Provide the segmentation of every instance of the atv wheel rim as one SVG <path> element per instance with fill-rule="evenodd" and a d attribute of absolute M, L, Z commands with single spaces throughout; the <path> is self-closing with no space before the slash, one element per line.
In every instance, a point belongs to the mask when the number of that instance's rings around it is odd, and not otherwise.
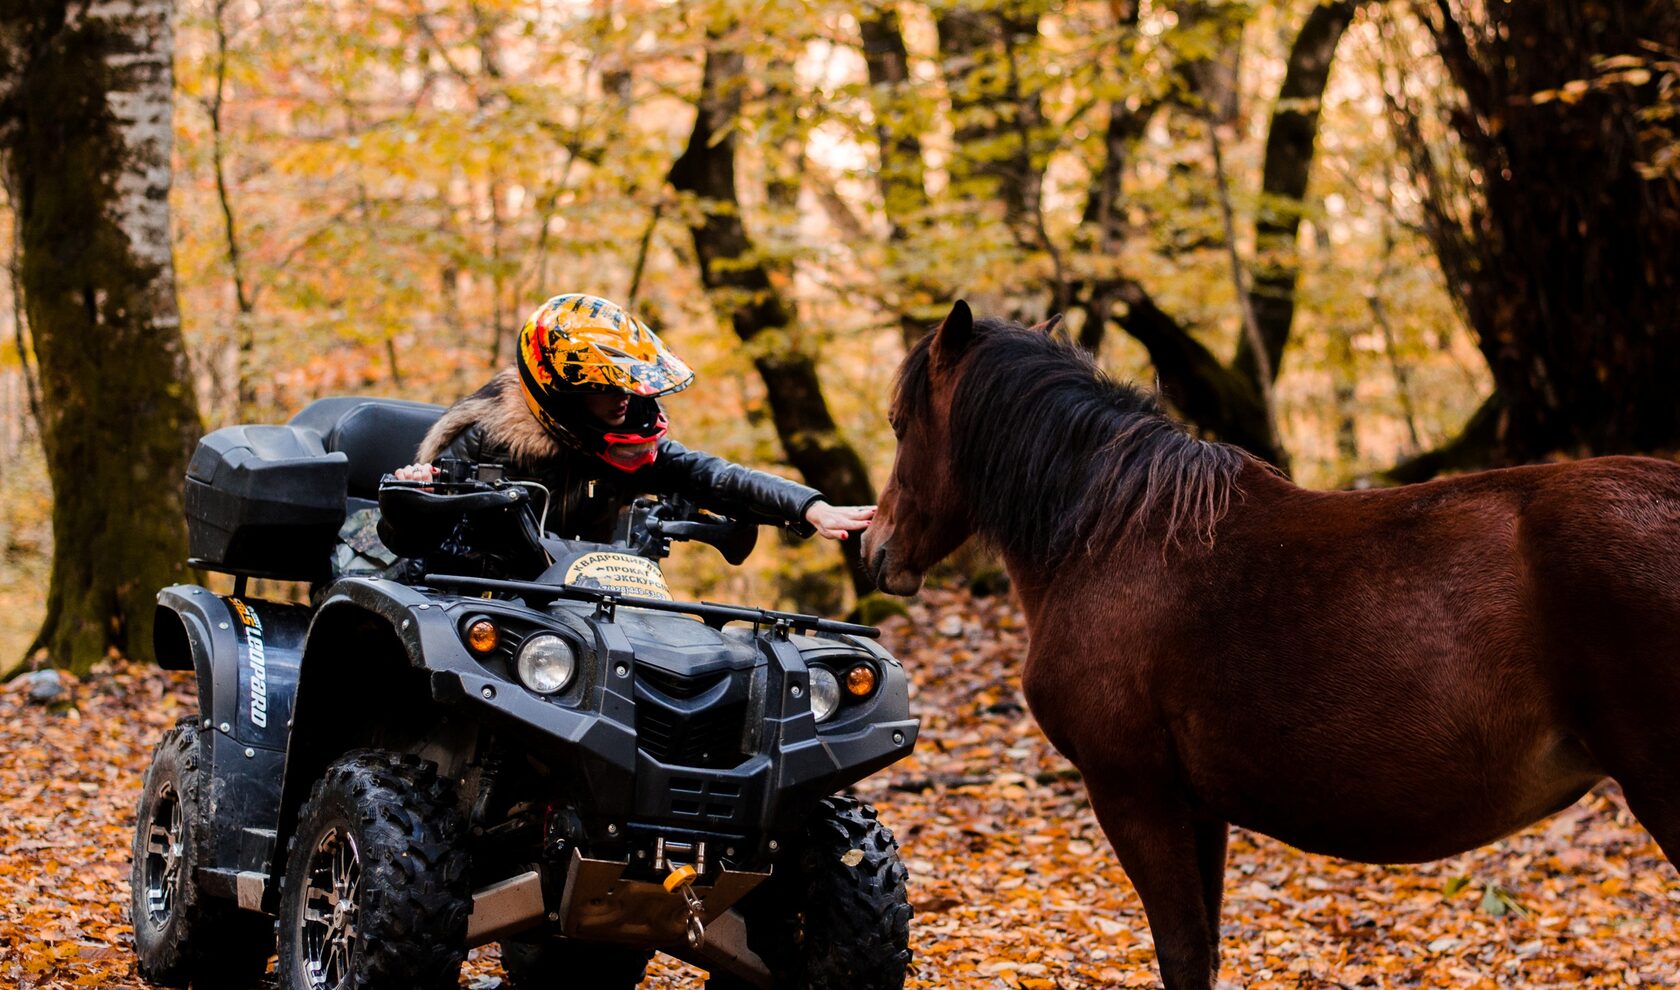
<path fill-rule="evenodd" d="M 179 895 L 184 835 L 184 813 L 178 793 L 171 782 L 165 781 L 159 785 L 153 803 L 153 811 L 147 826 L 144 869 L 145 899 L 148 917 L 154 927 L 161 927 L 168 922 Z"/>
<path fill-rule="evenodd" d="M 353 838 L 336 825 L 327 830 L 315 845 L 310 858 L 304 895 L 304 907 L 300 934 L 304 959 L 304 971 L 310 987 L 316 990 L 330 990 L 347 984 L 351 958 L 359 937 L 356 923 L 361 873 L 359 854 Z"/>

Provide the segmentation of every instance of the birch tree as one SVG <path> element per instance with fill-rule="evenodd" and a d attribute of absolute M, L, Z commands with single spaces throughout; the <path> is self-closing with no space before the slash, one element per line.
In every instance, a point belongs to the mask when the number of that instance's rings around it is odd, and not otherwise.
<path fill-rule="evenodd" d="M 149 657 L 155 592 L 187 575 L 181 495 L 183 470 L 201 426 L 188 374 L 176 300 L 170 240 L 172 3 L 168 0 L 3 0 L 0 17 L 0 146 L 8 192 L 18 219 L 19 284 L 40 370 L 43 446 L 53 486 L 54 555 L 43 624 L 30 655 L 82 673 L 112 650 Z"/>

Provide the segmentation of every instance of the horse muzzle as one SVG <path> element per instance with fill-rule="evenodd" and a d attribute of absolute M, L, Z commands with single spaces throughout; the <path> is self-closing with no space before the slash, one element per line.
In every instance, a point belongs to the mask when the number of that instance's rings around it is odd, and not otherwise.
<path fill-rule="evenodd" d="M 907 597 L 919 591 L 923 581 L 923 574 L 913 573 L 901 568 L 893 568 L 887 546 L 879 546 L 867 557 L 867 569 L 870 577 L 878 589 L 893 595 Z"/>

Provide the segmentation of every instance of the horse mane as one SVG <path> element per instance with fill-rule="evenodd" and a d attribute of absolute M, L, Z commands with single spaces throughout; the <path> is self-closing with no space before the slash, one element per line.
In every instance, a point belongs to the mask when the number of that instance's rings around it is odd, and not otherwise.
<path fill-rule="evenodd" d="M 1057 337 L 996 318 L 977 318 L 969 344 L 958 358 L 949 427 L 951 464 L 976 532 L 1007 555 L 1057 565 L 1082 548 L 1087 553 L 1159 529 L 1163 546 L 1179 544 L 1182 533 L 1211 546 L 1215 527 L 1239 492 L 1234 478 L 1251 458 L 1237 448 L 1196 438 L 1166 414 L 1155 392 L 1109 379 L 1086 351 Z M 924 417 L 931 401 L 928 375 L 932 333 L 909 352 L 894 401 L 900 416 Z"/>

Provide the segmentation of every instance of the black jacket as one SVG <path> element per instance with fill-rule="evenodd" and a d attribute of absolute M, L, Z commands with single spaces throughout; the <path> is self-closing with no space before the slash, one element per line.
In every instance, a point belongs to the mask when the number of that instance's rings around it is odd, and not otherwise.
<path fill-rule="evenodd" d="M 781 523 L 808 537 L 813 532 L 803 515 L 822 495 L 810 487 L 688 448 L 671 439 L 660 440 L 656 460 L 634 471 L 622 471 L 595 457 L 562 445 L 546 432 L 526 407 L 515 371 L 503 371 L 475 393 L 453 405 L 427 435 L 420 448 L 421 461 L 433 462 L 450 457 L 470 463 L 507 464 L 509 476 L 536 481 L 549 488 L 552 499 L 546 527 L 558 536 L 602 542 L 610 540 L 619 509 L 631 499 L 646 494 L 679 495 L 718 513 L 765 523 Z"/>

